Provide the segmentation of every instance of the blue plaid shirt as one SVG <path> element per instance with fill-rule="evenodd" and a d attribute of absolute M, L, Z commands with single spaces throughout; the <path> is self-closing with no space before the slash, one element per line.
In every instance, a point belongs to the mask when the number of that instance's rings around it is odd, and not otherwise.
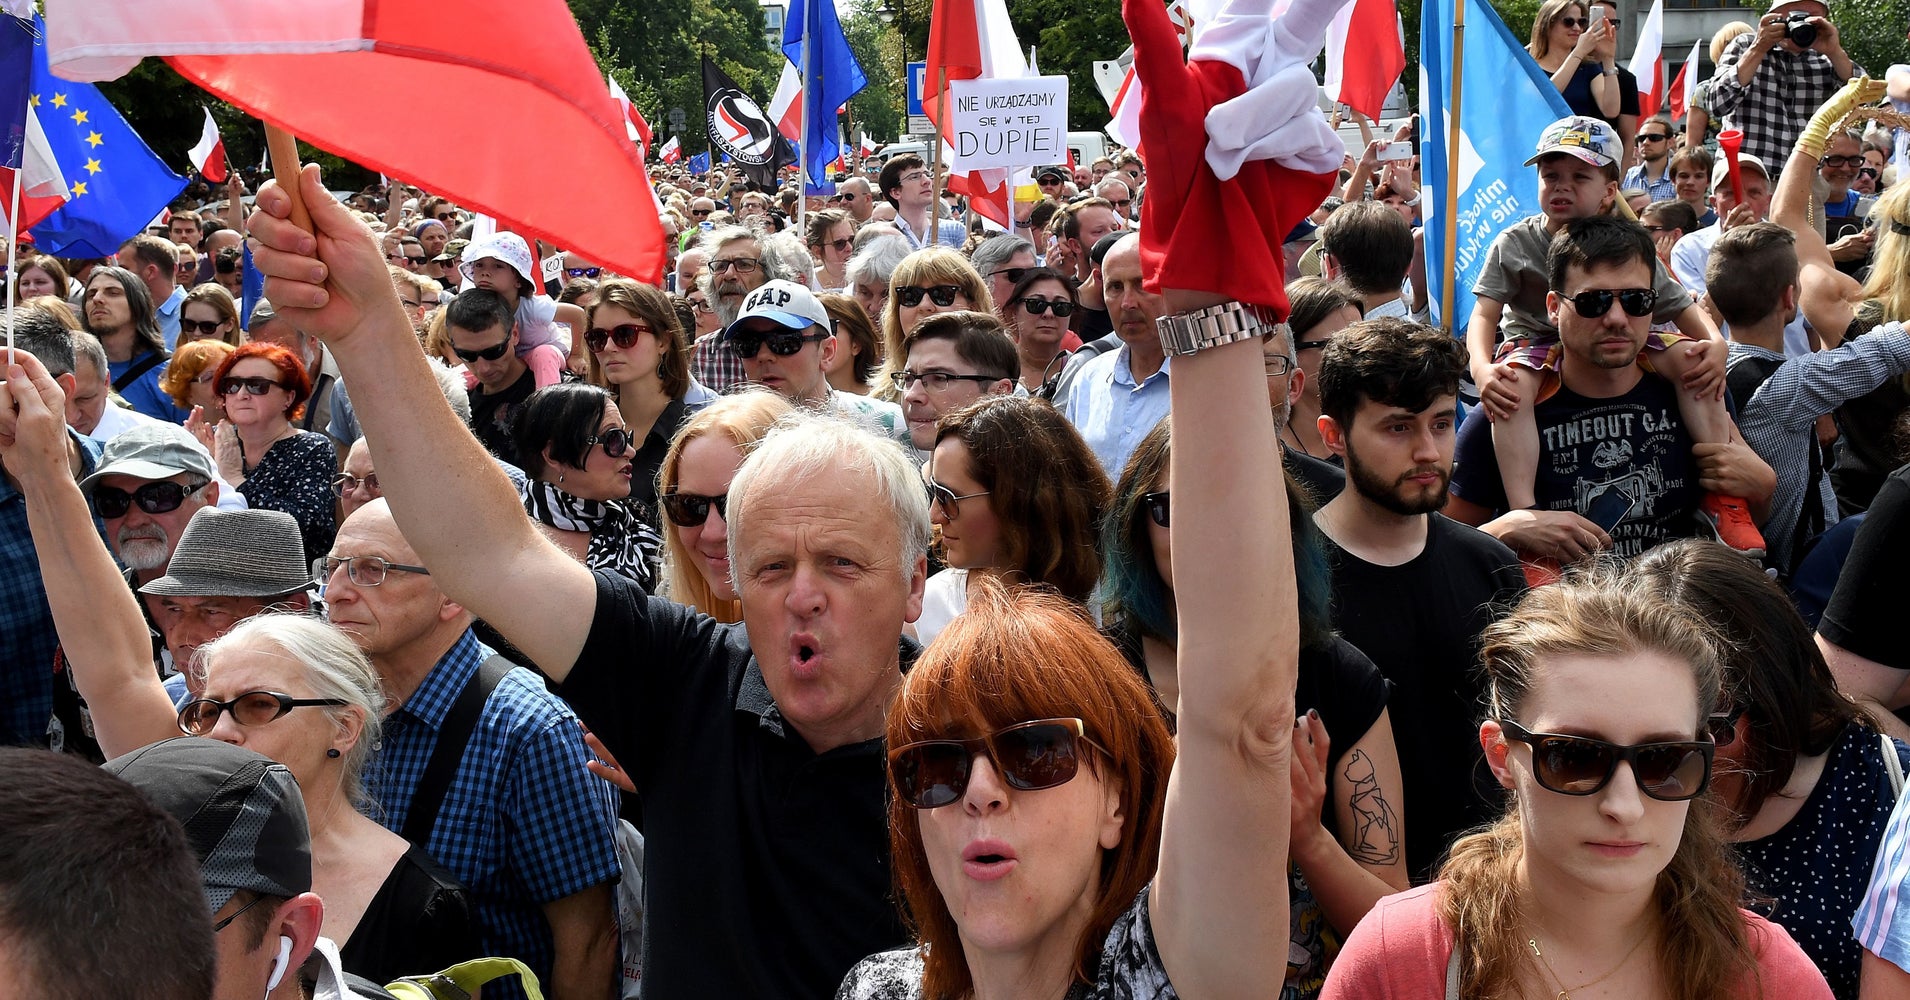
<path fill-rule="evenodd" d="M 488 699 L 447 792 L 425 850 L 469 889 L 484 954 L 520 958 L 548 984 L 554 955 L 552 937 L 540 905 L 616 880 L 620 873 L 613 832 L 617 816 L 614 789 L 585 769 L 589 756 L 576 715 L 547 690 L 538 674 L 521 668 L 508 673 Z M 402 706 L 385 718 L 382 743 L 363 776 L 369 793 L 384 809 L 379 821 L 395 832 L 403 828 L 416 790 L 437 743 L 438 731 L 459 693 L 491 652 L 467 629 Z M 513 979 L 486 986 L 486 997 L 521 997 Z"/>
<path fill-rule="evenodd" d="M 25 500 L 9 478 L 0 475 L 0 745 L 45 745 L 53 711 L 54 655 L 58 640 L 28 525 Z M 83 476 L 92 473 L 100 454 L 99 445 L 69 429 L 69 436 L 79 447 Z"/>

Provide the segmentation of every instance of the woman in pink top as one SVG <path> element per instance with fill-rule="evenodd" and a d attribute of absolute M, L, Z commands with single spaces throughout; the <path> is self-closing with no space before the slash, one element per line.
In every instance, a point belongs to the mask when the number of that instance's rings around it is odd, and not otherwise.
<path fill-rule="evenodd" d="M 1705 623 L 1608 569 L 1532 591 L 1513 613 L 1486 630 L 1482 655 L 1490 689 L 1480 745 L 1512 805 L 1497 825 L 1458 841 L 1437 883 L 1381 900 L 1347 940 L 1325 986 L 1323 998 L 1484 998 L 1672 1000 L 1707 998 L 1830 998 L 1824 979 L 1785 930 L 1739 908 L 1744 882 L 1724 852 L 1714 803 L 1704 797 L 1714 752 L 1708 722 L 1719 695 L 1721 668 Z"/>

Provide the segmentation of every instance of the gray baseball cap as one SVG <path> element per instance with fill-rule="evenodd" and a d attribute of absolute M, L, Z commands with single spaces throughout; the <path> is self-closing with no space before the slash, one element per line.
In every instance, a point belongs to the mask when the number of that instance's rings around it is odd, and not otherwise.
<path fill-rule="evenodd" d="M 136 425 L 115 436 L 106 445 L 99 463 L 94 472 L 80 482 L 81 492 L 89 494 L 103 477 L 115 475 L 151 480 L 163 480 L 188 472 L 210 481 L 217 478 L 214 462 L 203 446 L 191 433 L 179 425 L 155 421 Z"/>
<path fill-rule="evenodd" d="M 228 511 L 209 506 L 195 513 L 181 534 L 165 575 L 141 587 L 142 593 L 166 596 L 216 597 L 270 597 L 304 591 L 313 585 L 310 564 L 306 561 L 301 533 L 295 518 L 281 511 L 254 509 Z"/>
<path fill-rule="evenodd" d="M 107 762 L 104 769 L 133 785 L 180 822 L 202 871 L 202 886 L 209 908 L 215 912 L 241 890 L 277 897 L 295 897 L 312 889 L 309 825 L 299 787 L 289 769 L 253 751 L 215 740 L 195 737 L 178 737 L 153 744 Z"/>

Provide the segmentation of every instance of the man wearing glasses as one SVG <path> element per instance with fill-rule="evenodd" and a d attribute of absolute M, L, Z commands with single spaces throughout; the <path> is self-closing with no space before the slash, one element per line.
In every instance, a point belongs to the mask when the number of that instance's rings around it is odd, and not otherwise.
<path fill-rule="evenodd" d="M 745 297 L 768 281 L 788 277 L 781 256 L 767 251 L 758 230 L 737 224 L 707 231 L 695 248 L 707 257 L 705 269 L 694 285 L 716 316 L 721 330 L 736 322 L 742 311 Z M 747 380 L 743 364 L 734 354 L 723 349 L 720 332 L 699 337 L 694 344 L 693 367 L 698 381 L 720 394 Z"/>
<path fill-rule="evenodd" d="M 912 445 L 920 454 L 934 451 L 937 424 L 944 414 L 958 410 L 985 395 L 1014 393 L 1021 365 L 1014 345 L 995 316 L 983 313 L 961 312 L 939 314 L 920 321 L 905 337 L 906 364 L 902 370 L 891 374 L 899 391 Z"/>
<path fill-rule="evenodd" d="M 884 198 L 895 210 L 894 223 L 914 250 L 934 242 L 959 250 L 966 242 L 966 228 L 960 221 L 944 217 L 940 219 L 933 240 L 927 237 L 937 185 L 920 155 L 908 153 L 890 159 L 883 167 L 878 181 Z"/>
<path fill-rule="evenodd" d="M 1824 200 L 1826 236 L 1830 243 L 1830 252 L 1839 269 L 1854 276 L 1867 265 L 1872 247 L 1873 236 L 1863 223 L 1875 199 L 1866 198 L 1852 188 L 1858 173 L 1866 164 L 1860 135 L 1854 132 L 1833 132 L 1819 161 L 1819 174 L 1828 187 Z"/>
<path fill-rule="evenodd" d="M 1128 228 L 1132 215 L 1133 200 L 1131 191 L 1125 181 L 1111 176 L 1094 187 L 1093 193 L 1096 197 L 1108 202 L 1116 214 L 1120 228 Z"/>
<path fill-rule="evenodd" d="M 1661 114 L 1652 117 L 1641 126 L 1637 136 L 1637 151 L 1640 162 L 1625 174 L 1620 186 L 1622 190 L 1643 190 L 1648 192 L 1651 201 L 1678 199 L 1678 189 L 1670 168 L 1672 148 L 1672 129 L 1668 116 Z"/>
<path fill-rule="evenodd" d="M 781 279 L 765 282 L 745 299 L 743 313 L 721 333 L 723 349 L 741 362 L 747 381 L 773 390 L 799 406 L 833 409 L 873 432 L 905 444 L 910 440 L 900 407 L 874 398 L 833 390 L 825 373 L 841 346 L 828 313 L 812 293 L 799 283 Z"/>
<path fill-rule="evenodd" d="M 868 179 L 855 175 L 837 185 L 840 206 L 848 211 L 858 225 L 870 220 L 874 207 L 873 190 Z"/>

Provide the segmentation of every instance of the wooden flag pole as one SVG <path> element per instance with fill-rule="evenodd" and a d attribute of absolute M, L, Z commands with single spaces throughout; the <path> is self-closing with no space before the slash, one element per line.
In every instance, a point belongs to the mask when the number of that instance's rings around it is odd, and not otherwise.
<path fill-rule="evenodd" d="M 314 228 L 307 208 L 304 204 L 300 190 L 300 166 L 295 137 L 292 133 L 266 122 L 265 128 L 274 178 L 290 200 L 290 222 L 307 232 L 313 232 Z"/>
<path fill-rule="evenodd" d="M 1463 45 L 1466 0 L 1455 0 L 1451 55 L 1451 95 L 1446 107 L 1447 153 L 1442 211 L 1444 249 L 1447 257 L 1443 267 L 1441 297 L 1442 315 L 1448 331 L 1462 336 L 1467 320 L 1452 315 L 1456 304 L 1456 244 L 1459 163 L 1461 139 L 1463 71 Z"/>
<path fill-rule="evenodd" d="M 935 97 L 938 113 L 933 134 L 930 139 L 932 157 L 929 166 L 932 198 L 929 231 L 923 239 L 923 247 L 939 245 L 939 221 L 941 202 L 939 187 L 942 140 L 941 130 L 947 114 L 947 74 L 945 65 L 937 65 L 937 87 Z"/>

